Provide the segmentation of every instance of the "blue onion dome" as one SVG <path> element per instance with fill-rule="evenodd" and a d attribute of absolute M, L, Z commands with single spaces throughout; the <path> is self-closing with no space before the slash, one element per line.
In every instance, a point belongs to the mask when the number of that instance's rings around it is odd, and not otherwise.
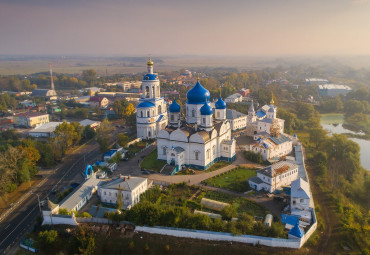
<path fill-rule="evenodd" d="M 152 74 L 148 73 L 150 74 L 145 74 L 143 77 L 143 81 L 149 80 L 150 81 L 154 80 L 158 80 L 158 75 L 156 74 Z"/>
<path fill-rule="evenodd" d="M 153 103 L 146 101 L 142 102 L 136 106 L 138 107 L 136 108 L 148 108 L 155 107 L 155 105 Z"/>
<path fill-rule="evenodd" d="M 177 113 L 181 111 L 181 107 L 180 106 L 176 101 L 175 99 L 169 107 L 169 111 L 175 113 Z"/>
<path fill-rule="evenodd" d="M 187 92 L 187 103 L 190 104 L 202 104 L 206 101 L 209 101 L 210 99 L 210 92 L 202 86 L 198 80 L 195 86 Z"/>
<path fill-rule="evenodd" d="M 212 107 L 207 103 L 209 102 L 205 102 L 203 106 L 200 109 L 201 115 L 212 115 L 213 113 Z"/>
<path fill-rule="evenodd" d="M 222 100 L 221 96 L 218 100 L 217 102 L 216 100 L 215 107 L 217 109 L 226 109 L 226 103 Z"/>
<path fill-rule="evenodd" d="M 276 108 L 272 106 L 271 106 L 269 110 L 267 111 L 270 112 L 275 112 Z"/>

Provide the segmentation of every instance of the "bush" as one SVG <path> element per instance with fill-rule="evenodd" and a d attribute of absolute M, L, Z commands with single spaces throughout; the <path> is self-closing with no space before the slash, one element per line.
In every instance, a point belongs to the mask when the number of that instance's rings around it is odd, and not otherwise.
<path fill-rule="evenodd" d="M 261 154 L 259 153 L 255 153 L 251 151 L 245 151 L 244 154 L 244 156 L 246 159 L 256 163 L 261 164 L 263 163 L 263 159 Z"/>
<path fill-rule="evenodd" d="M 69 215 L 68 209 L 64 208 L 60 208 L 59 210 L 59 214 L 62 215 Z"/>
<path fill-rule="evenodd" d="M 8 183 L 7 185 L 6 183 L 5 191 L 8 193 L 10 193 L 16 190 L 17 189 L 17 185 L 14 183 Z"/>
<path fill-rule="evenodd" d="M 46 247 L 50 248 L 56 241 L 58 237 L 58 235 L 57 231 L 53 230 L 45 230 L 44 232 L 40 231 L 38 236 L 39 240 L 39 245 L 42 247 Z"/>

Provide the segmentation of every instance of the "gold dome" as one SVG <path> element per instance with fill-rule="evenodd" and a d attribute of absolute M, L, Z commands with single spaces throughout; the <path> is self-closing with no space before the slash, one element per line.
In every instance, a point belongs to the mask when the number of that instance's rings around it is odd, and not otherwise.
<path fill-rule="evenodd" d="M 149 67 L 153 66 L 154 63 L 153 62 L 150 57 L 147 63 L 148 68 Z"/>

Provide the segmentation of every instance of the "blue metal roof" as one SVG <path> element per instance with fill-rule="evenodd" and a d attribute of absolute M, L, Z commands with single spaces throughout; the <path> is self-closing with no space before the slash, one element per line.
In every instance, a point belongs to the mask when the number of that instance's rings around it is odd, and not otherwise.
<path fill-rule="evenodd" d="M 256 116 L 260 118 L 267 116 L 266 115 L 266 113 L 264 111 L 260 110 L 256 112 Z"/>
<path fill-rule="evenodd" d="M 201 115 L 211 115 L 213 114 L 213 110 L 211 106 L 206 102 L 200 109 Z"/>
<path fill-rule="evenodd" d="M 226 109 L 226 103 L 223 101 L 221 97 L 220 97 L 216 103 L 215 104 L 215 108 L 218 109 Z"/>
<path fill-rule="evenodd" d="M 286 142 L 291 141 L 291 139 L 286 136 L 281 134 L 279 137 L 271 136 L 270 137 L 271 140 L 278 145 L 279 145 Z"/>
<path fill-rule="evenodd" d="M 137 104 L 137 108 L 143 108 L 154 107 L 156 106 L 152 103 L 147 101 L 143 101 L 145 102 L 141 102 L 138 106 Z"/>
<path fill-rule="evenodd" d="M 156 74 L 145 74 L 143 77 L 143 81 L 148 80 L 158 80 L 158 75 Z"/>
<path fill-rule="evenodd" d="M 181 107 L 176 101 L 175 99 L 169 107 L 169 111 L 172 112 L 179 112 L 181 111 Z"/>
<path fill-rule="evenodd" d="M 104 156 L 111 156 L 118 151 L 115 149 L 111 149 L 111 150 L 105 153 Z"/>
<path fill-rule="evenodd" d="M 299 217 L 283 214 L 281 216 L 281 222 L 285 224 L 293 225 L 294 226 L 298 223 L 299 225 Z"/>
<path fill-rule="evenodd" d="M 302 238 L 304 235 L 304 231 L 299 228 L 299 220 L 294 227 L 287 233 L 290 234 L 299 238 Z"/>
<path fill-rule="evenodd" d="M 194 87 L 187 92 L 187 103 L 190 104 L 202 104 L 205 102 L 210 100 L 210 92 L 201 85 L 198 81 Z"/>

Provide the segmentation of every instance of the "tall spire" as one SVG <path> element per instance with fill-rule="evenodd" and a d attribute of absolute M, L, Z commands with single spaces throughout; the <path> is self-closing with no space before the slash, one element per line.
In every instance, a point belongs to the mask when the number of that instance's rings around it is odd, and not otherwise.
<path fill-rule="evenodd" d="M 199 72 L 197 72 L 197 81 L 201 80 L 200 79 L 199 76 Z"/>
<path fill-rule="evenodd" d="M 153 74 L 153 64 L 154 64 L 152 60 L 151 61 L 151 57 L 149 57 L 147 64 L 148 72 L 149 74 Z"/>
<path fill-rule="evenodd" d="M 249 106 L 249 111 L 248 112 L 254 113 L 255 112 L 253 99 L 252 99 L 250 107 Z"/>
<path fill-rule="evenodd" d="M 275 101 L 274 103 L 273 96 L 273 94 L 271 94 L 271 99 L 270 104 L 273 105 L 274 105 Z"/>
<path fill-rule="evenodd" d="M 52 65 L 53 64 L 49 63 L 50 74 L 51 86 L 51 90 L 55 90 L 54 85 L 52 73 Z"/>

